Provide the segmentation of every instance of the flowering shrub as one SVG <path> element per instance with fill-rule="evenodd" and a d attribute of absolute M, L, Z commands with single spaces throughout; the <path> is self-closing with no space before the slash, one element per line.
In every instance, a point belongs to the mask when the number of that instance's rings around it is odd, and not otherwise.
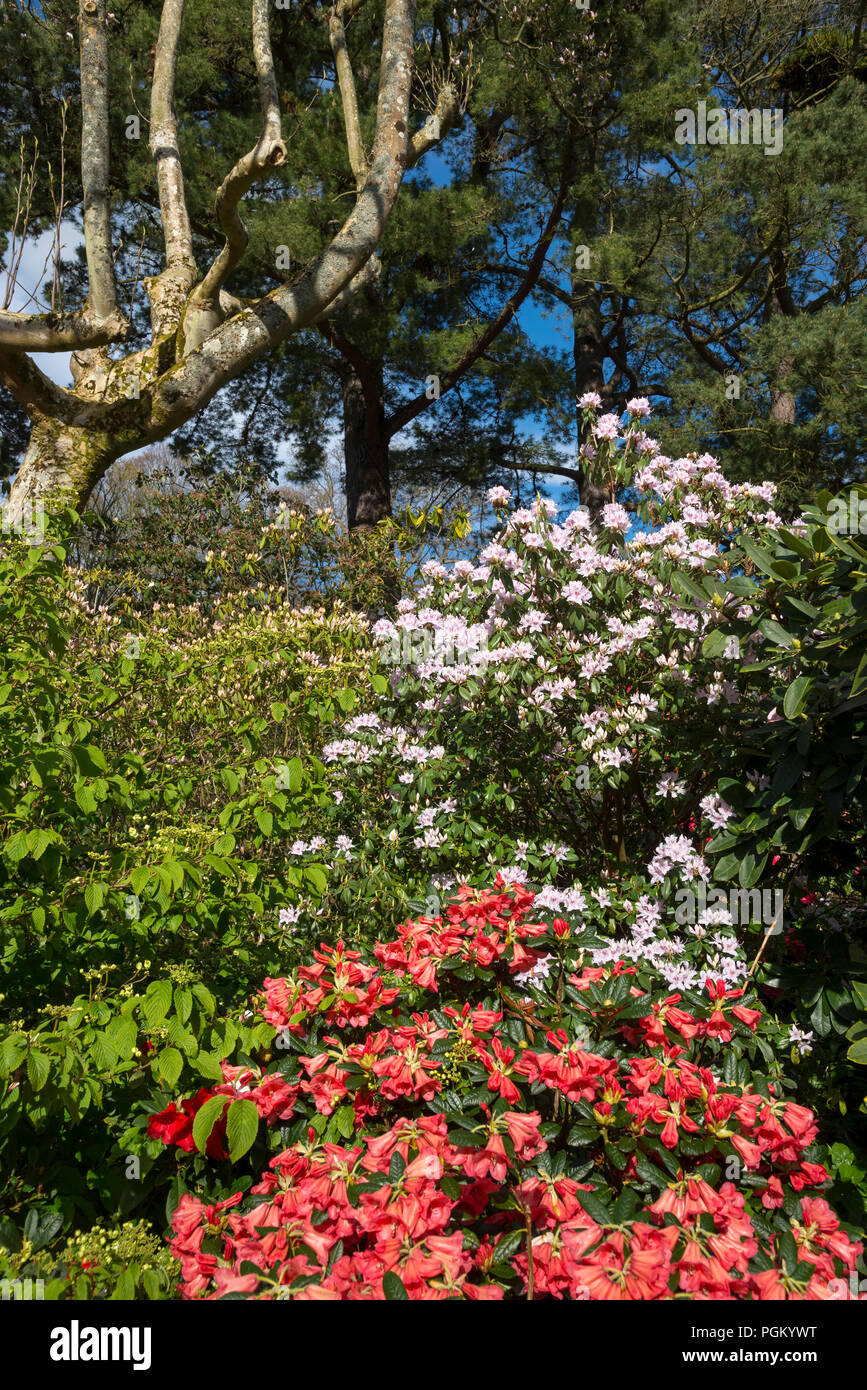
<path fill-rule="evenodd" d="M 512 879 L 563 885 L 570 875 L 595 881 L 642 870 L 653 846 L 670 834 L 710 834 L 726 824 L 731 812 L 716 789 L 733 760 L 741 723 L 762 701 L 743 678 L 737 646 L 704 647 L 722 612 L 747 619 L 761 596 L 758 582 L 743 575 L 738 535 L 762 536 L 779 521 L 770 504 L 774 486 L 730 485 L 710 455 L 667 460 L 639 426 L 647 403 L 631 402 L 633 422 L 626 428 L 587 401 L 585 410 L 594 435 L 595 465 L 633 500 L 641 525 L 618 502 L 605 505 L 597 517 L 580 507 L 558 521 L 556 504 L 544 499 L 509 512 L 506 488 L 493 489 L 489 498 L 502 512 L 503 530 L 473 559 L 422 565 L 422 583 L 372 629 L 393 690 L 376 710 L 355 713 L 321 751 L 337 792 L 324 838 L 293 844 L 293 856 L 330 858 L 336 883 L 350 883 L 357 902 L 376 865 L 377 885 L 397 876 L 422 901 L 456 879 L 477 881 L 500 869 Z"/>
<path fill-rule="evenodd" d="M 736 883 L 745 901 L 727 917 L 750 961 L 762 950 L 759 979 L 787 1022 L 793 1063 L 832 1128 L 830 1137 L 852 1144 L 864 1087 L 852 1063 L 861 1055 L 865 990 L 864 910 L 847 867 L 863 859 L 858 828 L 861 761 L 858 698 L 831 712 L 818 698 L 831 679 L 813 669 L 836 654 L 849 680 L 831 682 L 845 700 L 859 664 L 856 546 L 823 536 L 809 518 L 785 530 L 773 508 L 774 485 L 732 485 L 710 455 L 666 459 L 645 432 L 647 401 L 630 401 L 630 422 L 600 415 L 594 397 L 583 400 L 595 468 L 627 502 L 562 515 L 550 500 L 511 510 L 507 488 L 492 489 L 490 501 L 501 510 L 502 529 L 476 558 L 423 565 L 420 584 L 374 630 L 392 693 L 374 710 L 356 711 L 321 753 L 333 776 L 330 820 L 289 847 L 294 863 L 317 856 L 330 865 L 329 894 L 310 910 L 302 900 L 295 929 L 354 940 L 382 921 L 382 901 L 407 891 L 412 912 L 437 913 L 443 892 L 458 881 L 484 885 L 499 869 L 508 880 L 544 885 L 539 902 L 559 912 L 593 896 L 609 913 L 655 887 L 662 865 L 644 866 L 661 842 L 687 853 L 704 849 L 717 879 Z M 770 938 L 749 894 L 758 887 L 784 903 L 784 930 Z M 824 809 L 842 801 L 848 805 L 830 862 L 824 862 L 832 825 Z M 832 755 L 845 721 L 856 738 L 841 762 Z M 680 988 L 678 948 L 672 944 L 666 966 L 672 988 Z M 790 786 L 805 764 L 816 771 L 808 785 Z M 864 1187 L 850 1209 L 863 1211 Z M 854 1043 L 847 1060 L 840 1036 Z"/>
<path fill-rule="evenodd" d="M 170 1298 L 179 1269 L 165 1245 L 144 1221 L 127 1221 L 114 1226 L 98 1224 L 86 1232 L 77 1233 L 55 1250 L 44 1249 L 42 1241 L 52 1233 L 32 1230 L 16 1250 L 0 1249 L 0 1278 L 35 1288 L 35 1297 L 51 1301 L 67 1300 L 84 1301 L 108 1299 L 162 1301 Z M 54 1235 L 60 1222 L 56 1218 L 54 1224 Z"/>
<path fill-rule="evenodd" d="M 299 894 L 314 901 L 327 884 L 323 865 L 287 862 L 286 850 L 324 793 L 324 769 L 314 756 L 338 718 L 376 698 L 366 620 L 337 604 L 299 609 L 263 585 L 232 590 L 215 604 L 140 602 L 149 580 L 130 578 L 120 601 L 66 562 L 77 517 L 52 514 L 44 547 L 11 533 L 0 540 L 0 926 L 3 966 L 0 1035 L 0 1247 L 18 1252 L 36 1225 L 56 1242 L 103 1216 L 148 1216 L 161 1231 L 172 1174 L 165 1162 L 153 1173 L 140 1129 L 116 1147 L 143 1092 L 159 1110 L 170 1088 L 220 1081 L 220 1060 L 249 1045 L 245 1028 L 225 1027 L 223 1016 L 286 958 L 282 913 L 290 917 Z"/>
<path fill-rule="evenodd" d="M 179 1261 L 185 1298 L 416 1299 L 568 1298 L 573 1299 L 828 1299 L 838 1296 L 861 1251 L 820 1193 L 830 1177 L 818 1156 L 815 1116 L 794 1098 L 784 1066 L 786 1031 L 759 1007 L 731 929 L 691 934 L 688 979 L 673 991 L 661 968 L 673 939 L 663 896 L 621 905 L 632 925 L 614 925 L 601 913 L 542 913 L 533 893 L 498 876 L 489 890 L 462 887 L 441 913 L 405 922 L 369 952 L 324 946 L 292 976 L 268 978 L 254 1008 L 274 1029 L 278 1059 L 267 1069 L 224 1066 L 224 1083 L 151 1117 L 148 1132 L 168 1144 L 223 1154 L 222 1124 L 231 1137 L 255 1110 L 275 1151 L 259 1181 L 213 1202 L 185 1192 L 174 1213 L 171 1252 Z M 660 882 L 707 873 L 700 859 L 669 846 L 657 856 Z M 722 954 L 732 962 L 724 979 L 714 963 Z"/>

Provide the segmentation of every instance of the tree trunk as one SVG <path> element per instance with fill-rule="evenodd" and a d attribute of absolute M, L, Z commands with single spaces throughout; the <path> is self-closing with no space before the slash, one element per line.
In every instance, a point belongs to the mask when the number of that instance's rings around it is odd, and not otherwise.
<path fill-rule="evenodd" d="M 788 269 L 785 257 L 780 252 L 773 252 L 770 257 L 769 278 L 769 293 L 766 312 L 766 321 L 781 316 L 788 318 L 797 317 L 797 311 L 789 286 Z M 793 426 L 796 419 L 796 401 L 794 393 L 789 389 L 787 384 L 794 366 L 795 358 L 785 357 L 778 362 L 770 388 L 771 405 L 769 419 L 776 425 Z"/>
<path fill-rule="evenodd" d="M 784 385 L 787 381 L 794 366 L 794 358 L 786 358 L 779 363 L 776 369 L 776 384 L 772 383 L 770 390 L 771 405 L 769 417 L 773 423 L 788 426 L 794 425 L 796 418 L 796 401 L 794 393 Z"/>
<path fill-rule="evenodd" d="M 360 371 L 348 366 L 343 382 L 342 392 L 348 528 L 350 532 L 373 529 L 381 520 L 391 517 L 391 495 L 389 465 L 389 443 L 385 428 L 384 393 L 382 363 L 368 364 L 369 370 Z"/>
<path fill-rule="evenodd" d="M 51 500 L 82 509 L 95 483 L 125 449 L 112 444 L 111 436 L 88 427 L 37 416 L 33 421 L 28 449 L 16 475 L 8 498 L 2 508 L 4 529 L 27 527 L 41 508 Z"/>
<path fill-rule="evenodd" d="M 582 446 L 591 442 L 584 429 L 583 410 L 577 403 L 585 392 L 595 391 L 602 395 L 604 391 L 604 347 L 601 326 L 601 309 L 598 293 L 594 288 L 588 296 L 585 279 L 573 272 L 571 288 L 574 299 L 584 302 L 573 314 L 573 363 L 576 395 L 579 491 L 581 505 L 587 508 L 594 525 L 599 522 L 603 505 L 613 500 L 605 481 L 598 476 L 591 461 L 585 459 L 580 450 Z"/>

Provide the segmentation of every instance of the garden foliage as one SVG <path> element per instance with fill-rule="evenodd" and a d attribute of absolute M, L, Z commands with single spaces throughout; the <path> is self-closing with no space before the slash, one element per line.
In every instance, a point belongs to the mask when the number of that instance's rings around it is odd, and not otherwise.
<path fill-rule="evenodd" d="M 830 497 L 786 527 L 773 509 L 773 487 L 730 483 L 709 455 L 667 460 L 644 430 L 647 402 L 635 400 L 625 423 L 583 402 L 597 467 L 623 500 L 561 517 L 551 501 L 511 510 L 505 488 L 492 491 L 501 529 L 472 557 L 390 561 L 386 584 L 373 584 L 395 531 L 361 543 L 354 568 L 337 527 L 302 509 L 211 512 L 214 545 L 199 554 L 152 551 L 151 570 L 117 549 L 70 558 L 74 516 L 54 517 L 44 545 L 6 537 L 0 557 L 0 916 L 4 973 L 0 1046 L 0 1266 L 5 1277 L 41 1276 L 55 1297 L 366 1297 L 836 1297 L 861 1270 L 866 1186 L 861 1125 L 867 972 L 859 865 L 863 858 L 864 544 L 834 527 Z M 188 494 L 174 517 L 180 532 L 204 500 Z M 762 893 L 782 895 L 782 918 L 766 915 Z M 382 613 L 400 573 L 404 596 Z"/>

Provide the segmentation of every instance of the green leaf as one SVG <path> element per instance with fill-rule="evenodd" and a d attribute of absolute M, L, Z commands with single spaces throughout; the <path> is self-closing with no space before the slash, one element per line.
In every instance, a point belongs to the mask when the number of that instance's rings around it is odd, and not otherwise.
<path fill-rule="evenodd" d="M 815 1006 L 811 1012 L 810 1019 L 813 1027 L 820 1037 L 826 1037 L 831 1030 L 831 1015 L 823 992 L 819 996 Z"/>
<path fill-rule="evenodd" d="M 157 1059 L 157 1069 L 160 1080 L 170 1087 L 174 1087 L 180 1077 L 183 1066 L 183 1057 L 177 1049 L 170 1047 L 160 1052 Z"/>
<path fill-rule="evenodd" d="M 813 557 L 813 550 L 811 545 L 802 537 L 784 528 L 780 528 L 779 534 L 789 548 L 793 550 L 803 558 L 811 561 Z"/>
<path fill-rule="evenodd" d="M 171 888 L 175 891 L 179 891 L 183 887 L 184 872 L 182 866 L 176 861 L 170 860 L 163 863 L 160 868 L 169 878 Z"/>
<path fill-rule="evenodd" d="M 135 895 L 140 896 L 144 888 L 152 876 L 152 869 L 148 866 L 140 866 L 131 871 L 130 877 L 130 884 Z"/>
<path fill-rule="evenodd" d="M 75 800 L 81 810 L 84 814 L 92 814 L 97 808 L 97 803 L 91 788 L 85 783 L 79 783 L 75 790 Z"/>
<path fill-rule="evenodd" d="M 52 833 L 42 828 L 37 828 L 30 832 L 27 837 L 29 853 L 34 860 L 38 860 L 52 842 Z"/>
<path fill-rule="evenodd" d="M 133 1019 L 128 1016 L 112 1019 L 106 1030 L 106 1034 L 117 1051 L 120 1057 L 126 1060 L 130 1058 L 137 1042 L 138 1034 L 138 1029 Z"/>
<path fill-rule="evenodd" d="M 114 1289 L 110 1297 L 110 1301 L 133 1301 L 135 1297 L 135 1278 L 131 1269 L 127 1268 L 123 1270 L 118 1278 Z"/>
<path fill-rule="evenodd" d="M 674 588 L 679 592 L 689 595 L 703 607 L 707 606 L 707 596 L 701 588 L 688 576 L 676 570 L 671 576 Z"/>
<path fill-rule="evenodd" d="M 91 1045 L 91 1056 L 99 1072 L 111 1072 L 118 1064 L 118 1053 L 109 1036 L 104 1032 L 98 1032 L 95 1036 Z"/>
<path fill-rule="evenodd" d="M 526 1232 L 522 1229 L 507 1234 L 499 1241 L 495 1248 L 495 1257 L 499 1263 L 507 1263 L 524 1245 Z"/>
<path fill-rule="evenodd" d="M 261 831 L 266 837 L 270 837 L 273 831 L 273 815 L 269 811 L 262 807 L 257 807 L 254 813 L 255 819 Z"/>
<path fill-rule="evenodd" d="M 739 541 L 740 548 L 746 553 L 756 566 L 772 577 L 774 577 L 774 560 L 768 553 L 745 536 L 740 536 Z"/>
<path fill-rule="evenodd" d="M 304 876 L 314 887 L 320 897 L 325 894 L 328 884 L 328 876 L 324 869 L 321 865 L 314 864 L 303 867 Z"/>
<path fill-rule="evenodd" d="M 211 1096 L 201 1107 L 194 1118 L 192 1135 L 195 1145 L 199 1152 L 204 1154 L 208 1140 L 215 1125 L 229 1102 L 229 1098 L 225 1096 Z"/>
<path fill-rule="evenodd" d="M 846 1055 L 849 1060 L 859 1065 L 863 1065 L 867 1066 L 867 1039 L 862 1039 L 853 1043 L 849 1048 Z"/>
<path fill-rule="evenodd" d="M 793 639 L 789 633 L 775 620 L 766 618 L 761 620 L 758 626 L 760 631 L 775 645 L 787 648 L 791 647 Z"/>
<path fill-rule="evenodd" d="M 8 859 L 10 863 L 14 864 L 20 861 L 28 852 L 28 847 L 27 836 L 24 831 L 19 831 L 6 841 L 3 849 L 4 857 Z"/>
<path fill-rule="evenodd" d="M 712 658 L 719 656 L 723 653 L 731 639 L 730 636 L 714 628 L 704 639 L 702 645 L 702 653 L 706 656 Z"/>
<path fill-rule="evenodd" d="M 89 915 L 93 915 L 102 905 L 106 896 L 106 886 L 102 883 L 94 882 L 87 885 L 84 896 L 85 900 L 85 904 Z"/>
<path fill-rule="evenodd" d="M 192 1011 L 193 997 L 191 992 L 188 988 L 176 986 L 174 990 L 174 1003 L 175 1011 L 181 1022 L 185 1024 L 189 1019 Z"/>
<path fill-rule="evenodd" d="M 220 1083 L 224 1080 L 219 1058 L 201 1049 L 195 1059 L 195 1065 L 200 1074 L 206 1079 Z"/>
<path fill-rule="evenodd" d="M 170 980 L 159 980 L 149 986 L 142 1004 L 142 1011 L 149 1027 L 153 1028 L 162 1022 L 172 1002 L 172 985 Z"/>
<path fill-rule="evenodd" d="M 387 1301 L 408 1301 L 408 1293 L 403 1283 L 397 1274 L 392 1271 L 387 1271 L 383 1277 L 383 1291 Z"/>
<path fill-rule="evenodd" d="M 24 1230 L 25 1239 L 30 1242 L 34 1253 L 48 1246 L 56 1237 L 63 1227 L 64 1221 L 62 1214 L 52 1211 L 38 1211 L 31 1209 L 28 1213 L 25 1221 Z"/>
<path fill-rule="evenodd" d="M 793 1274 L 798 1263 L 797 1249 L 793 1235 L 789 1230 L 779 1236 L 779 1248 L 783 1265 L 787 1273 Z"/>
<path fill-rule="evenodd" d="M 210 990 L 201 982 L 198 981 L 193 984 L 192 989 L 193 994 L 200 1005 L 209 1016 L 214 1014 L 216 1009 L 216 999 Z"/>
<path fill-rule="evenodd" d="M 51 1068 L 51 1061 L 47 1054 L 31 1049 L 28 1054 L 27 1061 L 27 1073 L 32 1089 L 37 1092 L 42 1089 L 48 1079 Z"/>
<path fill-rule="evenodd" d="M 347 1139 L 351 1138 L 355 1129 L 355 1118 L 354 1107 L 351 1105 L 343 1105 L 335 1113 L 336 1126 L 342 1138 Z"/>
<path fill-rule="evenodd" d="M 235 1162 L 249 1151 L 255 1141 L 259 1125 L 259 1115 L 255 1103 L 248 1099 L 237 1099 L 230 1104 L 227 1114 L 227 1135 L 230 1161 Z"/>
<path fill-rule="evenodd" d="M 581 1205 L 589 1216 L 600 1225 L 612 1225 L 612 1216 L 608 1209 L 599 1197 L 594 1192 L 581 1192 L 579 1199 Z"/>
<path fill-rule="evenodd" d="M 800 675 L 788 686 L 783 702 L 783 711 L 788 719 L 795 719 L 803 708 L 809 691 L 814 682 L 814 678 L 806 675 Z"/>
<path fill-rule="evenodd" d="M 16 1033 L 7 1036 L 0 1041 L 0 1076 L 6 1076 L 20 1065 L 27 1051 L 27 1039 L 24 1033 Z"/>
<path fill-rule="evenodd" d="M 732 853 L 722 856 L 717 862 L 714 869 L 714 878 L 724 881 L 733 878 L 740 868 L 740 860 L 736 854 Z"/>

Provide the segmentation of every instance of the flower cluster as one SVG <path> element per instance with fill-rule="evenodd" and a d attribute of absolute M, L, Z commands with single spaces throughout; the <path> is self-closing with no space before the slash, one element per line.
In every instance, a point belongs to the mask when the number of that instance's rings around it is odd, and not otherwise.
<path fill-rule="evenodd" d="M 818 1192 L 828 1181 L 812 1113 L 796 1101 L 777 1055 L 786 1055 L 786 1030 L 762 1012 L 748 991 L 707 977 L 700 989 L 674 992 L 647 959 L 591 961 L 599 939 L 587 925 L 560 916 L 545 924 L 524 921 L 539 905 L 530 891 L 497 878 L 487 891 L 463 887 L 439 915 L 401 924 L 394 940 L 376 943 L 370 964 L 357 952 L 321 949 L 294 980 L 269 980 L 258 1005 L 281 1041 L 283 1057 L 263 1074 L 227 1067 L 225 1084 L 152 1118 L 149 1132 L 184 1150 L 191 1148 L 188 1125 L 207 1094 L 244 1094 L 255 1102 L 273 1152 L 259 1181 L 215 1203 L 187 1192 L 174 1214 L 171 1252 L 181 1263 L 183 1296 L 321 1299 L 503 1299 L 835 1298 L 862 1250 Z M 515 992 L 529 955 L 549 962 L 522 999 Z M 221 1141 L 207 1151 L 222 1157 Z"/>
<path fill-rule="evenodd" d="M 357 855 L 356 879 L 371 861 L 400 858 L 423 897 L 432 871 L 473 872 L 464 849 L 470 836 L 479 870 L 519 867 L 513 828 L 518 823 L 528 846 L 522 869 L 535 883 L 564 886 L 558 869 L 564 855 L 589 878 L 607 861 L 643 863 L 652 842 L 684 836 L 700 806 L 708 837 L 732 816 L 717 788 L 725 770 L 726 729 L 752 710 L 757 694 L 743 674 L 735 627 L 749 616 L 760 591 L 754 579 L 740 578 L 738 600 L 727 591 L 744 557 L 734 544 L 741 534 L 760 540 L 780 519 L 772 509 L 773 485 L 730 484 L 709 454 L 669 460 L 640 426 L 650 409 L 643 397 L 629 402 L 627 422 L 600 413 L 592 392 L 583 402 L 597 472 L 611 479 L 611 501 L 595 511 L 580 506 L 564 514 L 547 498 L 514 507 L 505 488 L 491 489 L 490 500 L 500 511 L 501 530 L 472 558 L 424 564 L 416 590 L 372 628 L 392 689 L 376 712 L 353 716 L 322 752 L 339 788 L 334 824 L 354 837 L 363 826 L 371 844 Z M 368 807 L 387 787 L 388 831 L 370 825 Z M 705 750 L 712 739 L 723 764 L 711 767 Z M 453 811 L 421 821 L 449 798 Z M 632 510 L 613 498 L 618 489 Z"/>

